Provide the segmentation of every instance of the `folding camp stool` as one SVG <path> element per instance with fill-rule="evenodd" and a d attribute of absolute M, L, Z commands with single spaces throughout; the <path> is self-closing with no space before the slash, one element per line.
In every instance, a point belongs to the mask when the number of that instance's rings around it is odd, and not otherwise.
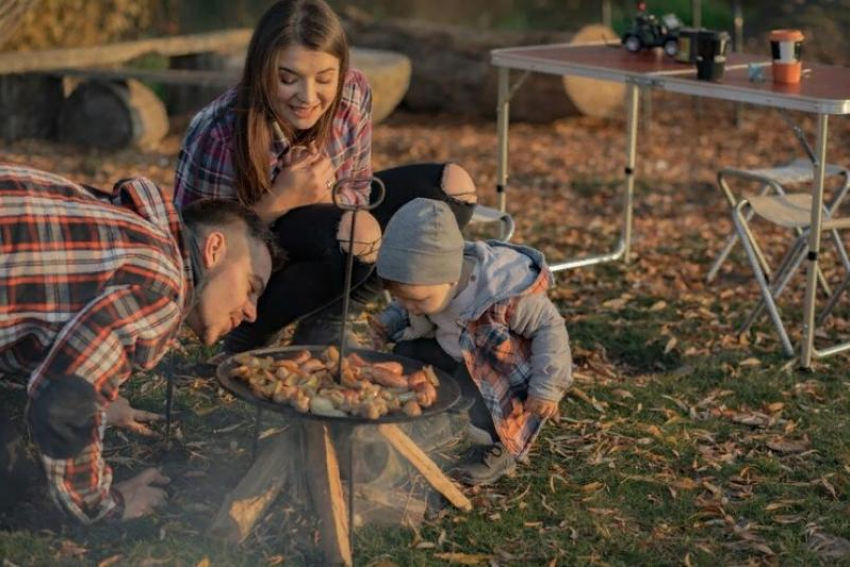
<path fill-rule="evenodd" d="M 785 186 L 800 183 L 812 183 L 814 176 L 814 168 L 810 159 L 799 158 L 787 164 L 771 168 L 749 169 L 723 168 L 717 175 L 717 182 L 733 211 L 739 202 L 729 186 L 730 179 L 758 184 L 761 190 L 758 196 L 779 195 L 786 195 Z M 739 239 L 738 232 L 733 232 L 712 265 L 706 277 L 706 282 L 711 283 L 718 273 L 721 266 L 726 260 Z M 850 184 L 850 169 L 828 164 L 825 169 L 825 177 L 843 176 L 843 185 L 837 190 L 837 194 L 844 194 Z M 757 257 L 762 270 L 771 278 L 771 271 L 765 259 L 758 248 L 756 248 Z M 830 290 L 825 278 L 819 269 L 818 281 L 828 295 Z M 747 220 L 751 219 L 753 212 L 748 209 Z M 795 226 L 795 232 L 799 235 L 803 230 Z"/>
<path fill-rule="evenodd" d="M 794 351 L 776 304 L 777 299 L 805 258 L 808 248 L 808 235 L 811 219 L 812 196 L 808 194 L 796 193 L 792 194 L 762 195 L 740 200 L 733 209 L 732 218 L 761 291 L 762 298 L 742 327 L 739 332 L 746 332 L 766 307 L 780 338 L 784 350 L 788 356 L 793 356 Z M 748 221 L 754 215 L 779 226 L 801 231 L 783 258 L 772 281 L 767 270 L 763 268 L 764 257 L 756 242 Z M 832 295 L 818 319 L 818 325 L 822 322 L 835 305 L 838 298 L 850 282 L 850 261 L 838 231 L 850 228 L 850 217 L 838 217 L 835 213 L 846 195 L 850 184 L 845 182 L 830 204 L 824 207 L 822 230 L 830 232 L 841 262 L 847 275 Z"/>
<path fill-rule="evenodd" d="M 502 212 L 497 209 L 480 205 L 476 205 L 470 223 L 487 223 L 498 222 L 501 224 L 500 228 L 499 239 L 505 241 L 510 241 L 515 231 L 515 223 L 511 215 L 506 212 Z"/>

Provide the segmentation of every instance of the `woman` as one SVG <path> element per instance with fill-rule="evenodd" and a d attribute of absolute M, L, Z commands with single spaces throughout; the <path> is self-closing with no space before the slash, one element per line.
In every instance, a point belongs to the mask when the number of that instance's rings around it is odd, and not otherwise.
<path fill-rule="evenodd" d="M 195 116 L 182 143 L 176 175 L 174 203 L 180 208 L 202 197 L 234 199 L 246 204 L 271 226 L 287 256 L 287 265 L 273 276 L 259 303 L 257 321 L 239 327 L 228 335 L 225 348 L 231 352 L 260 347 L 285 325 L 300 320 L 293 341 L 302 344 L 329 344 L 339 338 L 342 287 L 350 226 L 355 213 L 337 208 L 332 202 L 331 190 L 337 181 L 357 179 L 341 183 L 341 199 L 350 204 L 366 204 L 374 197 L 371 185 L 371 90 L 362 72 L 349 67 L 349 50 L 340 20 L 323 0 L 279 0 L 263 15 L 251 39 L 241 81 Z M 383 228 L 398 208 L 418 196 L 447 201 L 462 228 L 468 223 L 475 205 L 475 186 L 466 171 L 453 164 L 415 164 L 374 173 L 386 185 L 386 198 L 372 213 L 358 212 L 355 227 L 354 303 L 367 300 L 374 294 L 372 269 Z"/>

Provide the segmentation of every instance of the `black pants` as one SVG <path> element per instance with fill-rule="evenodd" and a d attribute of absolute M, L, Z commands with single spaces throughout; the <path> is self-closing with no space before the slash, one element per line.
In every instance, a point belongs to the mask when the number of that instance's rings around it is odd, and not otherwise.
<path fill-rule="evenodd" d="M 272 227 L 287 258 L 284 268 L 273 274 L 265 291 L 259 301 L 256 322 L 244 323 L 226 337 L 226 350 L 238 352 L 262 346 L 279 330 L 298 319 L 331 305 L 341 304 L 345 273 L 346 255 L 341 249 L 337 234 L 343 211 L 330 204 L 322 204 L 298 208 L 278 219 Z M 383 230 L 396 211 L 411 200 L 422 197 L 446 202 L 452 210 L 461 229 L 468 225 L 475 206 L 447 196 L 442 187 L 445 164 L 427 163 L 408 165 L 374 173 L 386 186 L 386 194 L 382 203 L 371 212 Z M 355 258 L 352 276 L 352 300 L 364 303 L 372 299 L 380 288 L 373 264 L 362 262 Z"/>
<path fill-rule="evenodd" d="M 463 405 L 467 406 L 471 423 L 477 427 L 489 433 L 494 440 L 498 439 L 492 419 L 481 394 L 464 364 L 456 361 L 446 353 L 435 339 L 418 339 L 397 343 L 393 352 L 398 355 L 420 361 L 438 368 L 456 379 L 460 387 Z"/>

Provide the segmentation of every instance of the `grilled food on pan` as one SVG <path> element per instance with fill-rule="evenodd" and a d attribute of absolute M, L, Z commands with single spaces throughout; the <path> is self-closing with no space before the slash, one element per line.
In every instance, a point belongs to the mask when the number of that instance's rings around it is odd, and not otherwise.
<path fill-rule="evenodd" d="M 300 412 L 310 412 L 317 415 L 340 417 L 350 416 L 377 419 L 387 414 L 400 412 L 414 417 L 436 402 L 439 381 L 431 366 L 425 366 L 421 369 L 405 376 L 402 364 L 395 362 L 367 362 L 356 353 L 348 354 L 342 364 L 341 384 L 335 380 L 339 359 L 339 351 L 332 345 L 314 359 L 307 349 L 290 358 L 279 360 L 269 357 L 256 357 L 247 353 L 237 355 L 233 358 L 239 365 L 230 372 L 231 376 L 247 383 L 254 395 L 279 403 L 287 403 Z"/>

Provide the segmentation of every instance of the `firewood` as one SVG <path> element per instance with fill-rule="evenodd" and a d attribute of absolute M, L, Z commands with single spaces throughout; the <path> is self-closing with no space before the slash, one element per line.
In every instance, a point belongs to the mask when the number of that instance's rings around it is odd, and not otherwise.
<path fill-rule="evenodd" d="M 295 461 L 292 456 L 300 453 L 301 443 L 300 427 L 289 427 L 266 443 L 253 465 L 234 490 L 228 494 L 208 530 L 208 535 L 234 543 L 240 543 L 246 539 L 268 508 L 275 500 L 285 483 L 293 481 L 301 471 L 295 471 Z"/>

